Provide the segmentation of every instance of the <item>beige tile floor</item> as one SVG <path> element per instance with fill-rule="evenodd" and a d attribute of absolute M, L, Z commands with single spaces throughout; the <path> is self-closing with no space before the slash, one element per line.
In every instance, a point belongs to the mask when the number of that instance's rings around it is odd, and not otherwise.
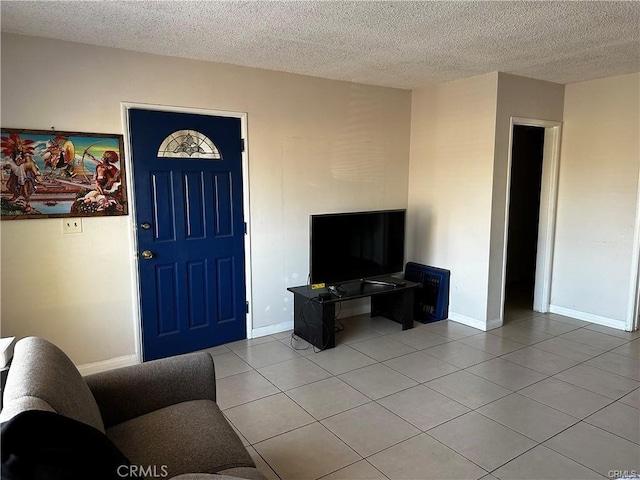
<path fill-rule="evenodd" d="M 612 477 L 612 471 L 640 470 L 640 332 L 628 333 L 552 314 L 538 314 L 524 310 L 511 310 L 505 326 L 487 333 L 449 321 L 422 325 L 402 333 L 400 325 L 385 319 L 360 316 L 342 320 L 345 330 L 337 334 L 337 348 L 319 352 L 301 340 L 292 340 L 291 331 L 213 348 L 220 405 L 265 476 L 274 479 L 536 479 L 600 479 Z"/>

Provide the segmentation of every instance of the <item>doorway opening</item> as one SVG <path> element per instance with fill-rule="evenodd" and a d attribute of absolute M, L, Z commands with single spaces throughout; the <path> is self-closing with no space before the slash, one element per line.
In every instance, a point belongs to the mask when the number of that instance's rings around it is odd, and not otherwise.
<path fill-rule="evenodd" d="M 551 288 L 559 171 L 560 141 L 562 124 L 558 122 L 516 117 L 511 117 L 507 175 L 506 204 L 502 266 L 501 325 L 505 320 L 505 308 L 518 303 L 525 305 L 524 310 L 545 313 L 551 310 Z M 535 151 L 538 158 L 534 161 L 523 160 L 513 157 L 518 155 L 522 143 L 522 149 Z M 524 244 L 528 246 L 522 254 L 523 241 L 518 239 L 518 228 L 525 228 Z M 517 206 L 520 194 L 524 196 L 525 213 Z M 519 278 L 520 265 L 526 265 L 527 275 Z M 524 131 L 525 138 L 531 136 L 534 140 L 526 140 L 523 144 L 518 137 Z M 509 267 L 510 288 L 507 288 L 507 271 Z M 520 221 L 525 222 L 525 227 L 517 227 Z M 533 275 L 533 293 L 531 294 L 532 277 Z M 512 203 L 516 204 L 512 214 Z M 538 156 L 542 148 L 541 160 Z M 508 293 L 509 303 L 505 300 Z M 511 170 L 515 163 L 515 171 Z M 534 212 L 536 203 L 538 210 Z"/>
<path fill-rule="evenodd" d="M 545 135 L 545 128 L 526 125 L 513 125 L 512 140 L 508 221 L 505 287 L 505 308 L 524 310 L 534 310 L 534 300 L 540 212 Z"/>

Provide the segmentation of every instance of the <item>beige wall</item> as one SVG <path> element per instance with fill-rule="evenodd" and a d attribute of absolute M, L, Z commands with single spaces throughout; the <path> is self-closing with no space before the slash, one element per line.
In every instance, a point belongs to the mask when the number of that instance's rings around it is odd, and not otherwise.
<path fill-rule="evenodd" d="M 99 47 L 11 35 L 2 35 L 2 127 L 8 127 L 91 132 L 122 133 L 121 101 L 247 112 L 250 192 L 251 199 L 250 220 L 252 259 L 253 327 L 262 333 L 292 326 L 292 297 L 285 287 L 305 283 L 308 272 L 308 217 L 309 213 L 407 207 L 411 92 L 246 68 L 152 55 Z M 2 222 L 2 335 L 42 335 L 61 345 L 79 365 L 135 353 L 136 303 L 133 263 L 132 216 L 84 219 L 84 234 L 62 236 L 60 219 Z"/>
<path fill-rule="evenodd" d="M 493 73 L 413 91 L 412 103 L 411 154 L 409 188 L 409 245 L 410 259 L 451 270 L 450 318 L 483 329 L 499 327 L 502 304 L 502 282 L 510 124 L 511 117 L 523 117 L 541 120 L 562 121 L 564 86 L 501 73 Z"/>
<path fill-rule="evenodd" d="M 411 143 L 409 179 L 408 260 L 435 266 L 451 270 L 450 318 L 479 327 L 486 322 L 494 154 L 498 77 L 498 73 L 492 73 L 415 90 L 412 98 Z"/>
<path fill-rule="evenodd" d="M 559 312 L 578 314 L 619 326 L 632 302 L 634 244 L 639 168 L 639 73 L 564 86 L 498 73 L 450 82 L 410 92 L 246 68 L 129 52 L 121 50 L 2 34 L 2 127 L 122 133 L 121 101 L 248 112 L 250 219 L 253 277 L 253 326 L 257 334 L 289 327 L 292 320 L 292 300 L 285 287 L 305 283 L 308 270 L 308 214 L 313 213 L 381 208 L 409 208 L 407 259 L 452 270 L 450 317 L 482 328 L 497 317 L 504 228 L 509 116 L 564 121 L 551 306 Z M 1 303 L 2 335 L 42 335 L 64 347 L 78 364 L 129 356 L 135 352 L 136 304 L 131 216 L 84 220 L 84 234 L 62 236 L 60 219 L 1 222 Z"/>
<path fill-rule="evenodd" d="M 563 136 L 562 142 L 554 273 L 552 287 L 552 304 L 557 311 L 622 327 L 634 298 L 631 286 L 633 272 L 634 242 L 640 160 L 640 73 L 566 85 Z"/>

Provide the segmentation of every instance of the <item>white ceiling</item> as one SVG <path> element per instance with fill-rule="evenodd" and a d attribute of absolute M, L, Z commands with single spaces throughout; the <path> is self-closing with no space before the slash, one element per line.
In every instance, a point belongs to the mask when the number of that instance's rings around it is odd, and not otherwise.
<path fill-rule="evenodd" d="M 496 71 L 500 71 L 564 84 L 640 71 L 640 2 L 488 1 L 188 1 L 11 1 L 1 0 L 2 31 L 166 55 L 233 64 L 392 87 L 409 88 Z"/>

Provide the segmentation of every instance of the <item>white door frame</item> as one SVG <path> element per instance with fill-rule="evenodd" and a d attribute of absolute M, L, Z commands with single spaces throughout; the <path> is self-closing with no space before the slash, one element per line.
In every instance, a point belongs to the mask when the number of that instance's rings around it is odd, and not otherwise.
<path fill-rule="evenodd" d="M 635 268 L 632 274 L 631 291 L 631 295 L 627 317 L 625 324 L 625 331 L 633 331 L 638 330 L 640 323 L 640 284 L 638 276 L 640 269 L 638 262 L 635 262 Z M 637 242 L 635 245 L 637 251 L 638 246 Z M 634 255 L 638 255 L 636 252 Z"/>
<path fill-rule="evenodd" d="M 558 122 L 517 117 L 511 117 L 510 124 L 506 195 L 506 206 L 503 257 L 501 311 L 501 321 L 504 321 L 504 310 L 506 286 L 506 271 L 508 244 L 509 212 L 510 206 L 513 131 L 515 125 L 541 127 L 545 129 L 539 223 L 533 309 L 539 312 L 548 313 L 550 308 L 552 272 L 557 208 L 557 201 L 560 155 L 560 147 L 562 123 Z"/>
<path fill-rule="evenodd" d="M 243 202 L 244 220 L 247 226 L 247 231 L 244 239 L 245 257 L 245 278 L 246 300 L 249 305 L 246 321 L 246 330 L 247 338 L 252 338 L 253 324 L 252 307 L 251 244 L 249 178 L 247 112 L 238 112 L 187 107 L 162 105 L 128 102 L 121 102 L 121 110 L 124 134 L 125 163 L 128 171 L 129 179 L 127 188 L 130 211 L 129 219 L 130 227 L 129 231 L 131 245 L 133 245 L 133 251 L 131 257 L 131 267 L 135 292 L 134 298 L 140 299 L 140 283 L 138 263 L 136 212 L 133 176 L 134 167 L 132 156 L 129 114 L 129 109 L 137 109 L 225 117 L 239 118 L 241 122 L 241 134 L 244 141 L 244 150 L 241 155 L 242 160 L 243 186 Z M 142 363 L 142 329 L 141 306 L 139 300 L 133 305 L 136 352 L 138 362 Z"/>
<path fill-rule="evenodd" d="M 629 299 L 627 315 L 625 323 L 625 331 L 633 331 L 639 329 L 640 319 L 640 229 L 640 176 L 639 174 L 638 184 L 636 212 L 633 243 L 632 258 L 632 263 L 629 294 Z"/>

